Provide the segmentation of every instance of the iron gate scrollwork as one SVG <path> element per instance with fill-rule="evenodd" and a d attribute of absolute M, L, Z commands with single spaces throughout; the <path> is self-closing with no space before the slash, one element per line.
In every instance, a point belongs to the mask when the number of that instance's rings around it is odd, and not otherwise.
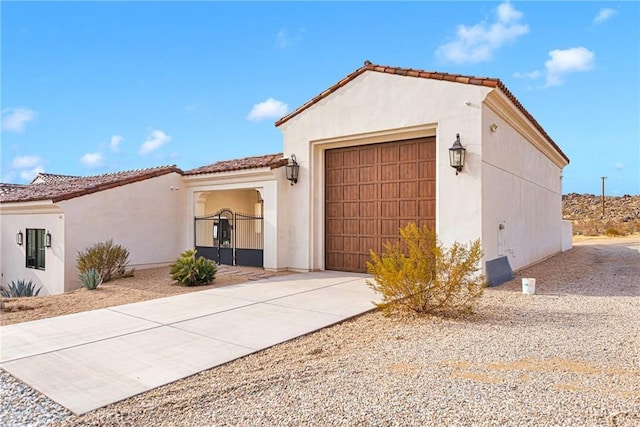
<path fill-rule="evenodd" d="M 199 254 L 220 264 L 263 267 L 264 233 L 264 220 L 263 216 L 241 213 L 235 213 L 228 209 L 223 209 L 213 215 L 204 216 L 195 218 L 195 247 Z"/>

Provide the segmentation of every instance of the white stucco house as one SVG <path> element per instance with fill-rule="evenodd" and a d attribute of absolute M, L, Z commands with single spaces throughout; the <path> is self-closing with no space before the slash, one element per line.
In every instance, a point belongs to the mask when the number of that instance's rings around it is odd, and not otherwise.
<path fill-rule="evenodd" d="M 29 185 L 2 184 L 0 200 L 2 283 L 21 278 L 31 279 L 43 285 L 48 293 L 59 293 L 79 287 L 75 262 L 77 252 L 97 242 L 111 239 L 130 248 L 132 267 L 167 265 L 187 248 L 197 247 L 200 253 L 221 263 L 258 266 L 275 270 L 338 270 L 364 272 L 370 249 L 380 251 L 385 240 L 397 238 L 399 228 L 411 221 L 433 227 L 445 244 L 481 239 L 486 262 L 502 258 L 518 270 L 570 247 L 571 232 L 561 218 L 562 171 L 570 160 L 500 80 L 375 65 L 368 63 L 275 123 L 285 138 L 283 153 L 225 161 L 187 171 L 170 166 L 87 177 L 68 177 L 43 173 Z M 457 136 L 467 153 L 460 173 L 450 166 L 449 152 Z M 295 186 L 287 180 L 285 170 L 295 157 L 300 170 Z M 44 246 L 46 234 L 51 235 L 51 247 Z"/>

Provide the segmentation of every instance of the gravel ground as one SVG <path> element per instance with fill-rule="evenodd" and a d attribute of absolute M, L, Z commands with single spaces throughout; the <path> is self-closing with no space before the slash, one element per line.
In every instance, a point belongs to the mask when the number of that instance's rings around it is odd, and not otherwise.
<path fill-rule="evenodd" d="M 426 317 L 385 318 L 376 311 L 357 318 L 78 417 L 25 388 L 2 373 L 2 425 L 126 426 L 283 425 L 341 425 L 392 426 L 397 425 L 640 426 L 640 241 L 627 240 L 617 245 L 588 242 L 521 272 L 515 280 L 501 286 L 487 289 L 474 315 L 457 319 Z M 7 395 L 16 387 L 27 390 L 20 408 L 33 408 L 26 415 L 23 410 L 8 421 Z M 521 277 L 536 277 L 536 296 L 521 294 Z"/>

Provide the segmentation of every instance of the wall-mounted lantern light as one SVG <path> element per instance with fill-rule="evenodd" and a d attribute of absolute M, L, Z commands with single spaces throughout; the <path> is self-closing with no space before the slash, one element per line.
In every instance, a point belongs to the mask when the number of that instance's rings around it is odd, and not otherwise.
<path fill-rule="evenodd" d="M 47 231 L 46 235 L 45 233 L 45 243 L 44 241 L 45 247 L 50 248 L 51 246 L 51 236 L 50 232 Z"/>
<path fill-rule="evenodd" d="M 462 145 L 460 142 L 460 137 L 458 133 L 456 136 L 456 140 L 453 144 L 449 151 L 450 162 L 450 166 L 456 169 L 456 176 L 461 171 L 464 165 L 466 149 Z"/>
<path fill-rule="evenodd" d="M 23 244 L 23 238 L 24 236 L 22 231 L 19 231 L 16 235 L 16 241 L 17 245 L 22 246 Z"/>
<path fill-rule="evenodd" d="M 286 166 L 286 178 L 291 182 L 291 186 L 297 183 L 299 171 L 299 166 L 296 160 L 296 155 L 292 154 L 288 164 Z"/>

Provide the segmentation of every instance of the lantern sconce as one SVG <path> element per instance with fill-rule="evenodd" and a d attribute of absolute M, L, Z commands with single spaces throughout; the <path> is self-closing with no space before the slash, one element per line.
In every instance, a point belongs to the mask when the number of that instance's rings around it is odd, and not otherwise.
<path fill-rule="evenodd" d="M 290 181 L 292 186 L 297 183 L 299 171 L 299 166 L 297 162 L 295 154 L 292 154 L 288 164 L 286 166 L 286 178 Z"/>
<path fill-rule="evenodd" d="M 44 241 L 45 247 L 50 248 L 51 246 L 51 236 L 50 232 L 47 231 L 46 235 L 45 233 L 45 243 Z"/>
<path fill-rule="evenodd" d="M 498 127 L 499 126 L 495 123 L 492 123 L 490 126 L 490 130 L 493 134 L 494 133 L 497 131 Z"/>
<path fill-rule="evenodd" d="M 22 231 L 19 231 L 16 235 L 16 241 L 17 245 L 22 246 L 23 244 L 23 238 L 24 236 Z"/>
<path fill-rule="evenodd" d="M 456 133 L 456 140 L 453 144 L 449 151 L 450 166 L 456 170 L 456 176 L 463 169 L 465 158 L 466 149 L 462 145 L 460 142 L 460 135 Z"/>

